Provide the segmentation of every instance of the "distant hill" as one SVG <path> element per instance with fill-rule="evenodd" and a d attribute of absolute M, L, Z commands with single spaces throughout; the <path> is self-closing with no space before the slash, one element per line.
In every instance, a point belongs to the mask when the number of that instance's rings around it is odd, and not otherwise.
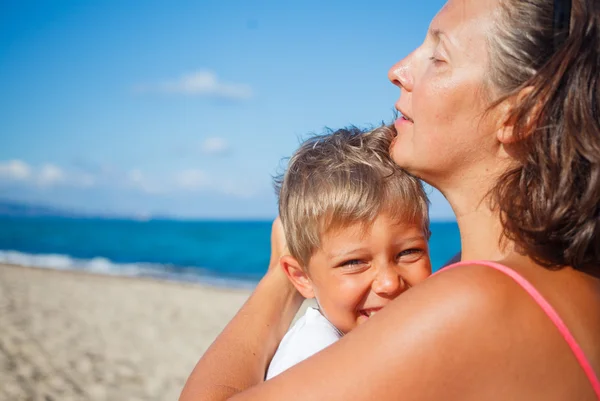
<path fill-rule="evenodd" d="M 47 206 L 16 202 L 12 201 L 0 200 L 0 216 L 27 217 L 74 217 L 91 217 L 84 214 Z"/>
<path fill-rule="evenodd" d="M 88 212 L 73 210 L 69 210 L 61 208 L 44 205 L 0 199 L 0 217 L 49 217 L 72 218 L 110 219 L 118 219 L 142 221 L 146 221 L 157 217 L 142 214 L 138 215 L 132 215 Z M 161 219 L 169 220 L 169 217 L 158 217 Z"/>

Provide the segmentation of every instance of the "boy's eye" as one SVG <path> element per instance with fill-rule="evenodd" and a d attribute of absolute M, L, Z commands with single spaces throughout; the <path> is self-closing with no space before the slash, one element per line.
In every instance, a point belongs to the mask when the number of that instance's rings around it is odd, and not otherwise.
<path fill-rule="evenodd" d="M 367 267 L 368 269 L 368 263 L 362 260 L 356 259 L 351 259 L 353 260 L 348 260 L 343 262 L 339 264 L 339 267 L 343 268 L 348 271 L 353 271 L 353 272 L 365 270 Z"/>
<path fill-rule="evenodd" d="M 356 259 L 352 259 L 354 260 L 349 260 L 342 263 L 341 262 L 341 266 L 354 266 L 364 264 L 364 262 L 360 260 Z"/>
<path fill-rule="evenodd" d="M 403 262 L 412 262 L 418 260 L 423 255 L 424 251 L 422 249 L 414 248 L 413 248 L 401 251 L 398 255 L 398 259 Z"/>

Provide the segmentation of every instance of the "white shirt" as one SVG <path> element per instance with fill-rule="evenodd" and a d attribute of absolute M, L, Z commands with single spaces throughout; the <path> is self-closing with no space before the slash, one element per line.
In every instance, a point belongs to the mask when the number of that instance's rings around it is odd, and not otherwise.
<path fill-rule="evenodd" d="M 282 340 L 271 362 L 267 371 L 266 380 L 270 379 L 330 345 L 340 339 L 342 335 L 340 331 L 334 326 L 316 309 L 309 307 L 304 315 L 291 327 Z"/>

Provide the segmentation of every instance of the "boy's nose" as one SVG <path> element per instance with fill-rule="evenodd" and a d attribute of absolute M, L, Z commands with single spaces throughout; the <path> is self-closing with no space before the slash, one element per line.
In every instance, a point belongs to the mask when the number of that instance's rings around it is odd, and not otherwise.
<path fill-rule="evenodd" d="M 406 284 L 400 274 L 396 270 L 396 269 L 390 266 L 386 266 L 378 269 L 377 274 L 372 284 L 373 291 L 384 298 L 393 298 L 405 290 Z"/>

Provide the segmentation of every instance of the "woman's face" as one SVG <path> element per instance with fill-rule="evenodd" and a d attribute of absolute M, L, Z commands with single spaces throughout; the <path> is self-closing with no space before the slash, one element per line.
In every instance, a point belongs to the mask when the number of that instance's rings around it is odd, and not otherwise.
<path fill-rule="evenodd" d="M 488 60 L 487 39 L 492 26 L 497 0 L 450 0 L 435 17 L 422 45 L 390 69 L 388 78 L 401 89 L 401 96 L 395 106 L 403 116 L 395 122 L 398 135 L 391 149 L 392 156 L 397 164 L 439 188 L 455 179 L 482 169 L 498 149 L 492 113 L 482 118 L 491 101 L 490 91 L 485 84 Z"/>

